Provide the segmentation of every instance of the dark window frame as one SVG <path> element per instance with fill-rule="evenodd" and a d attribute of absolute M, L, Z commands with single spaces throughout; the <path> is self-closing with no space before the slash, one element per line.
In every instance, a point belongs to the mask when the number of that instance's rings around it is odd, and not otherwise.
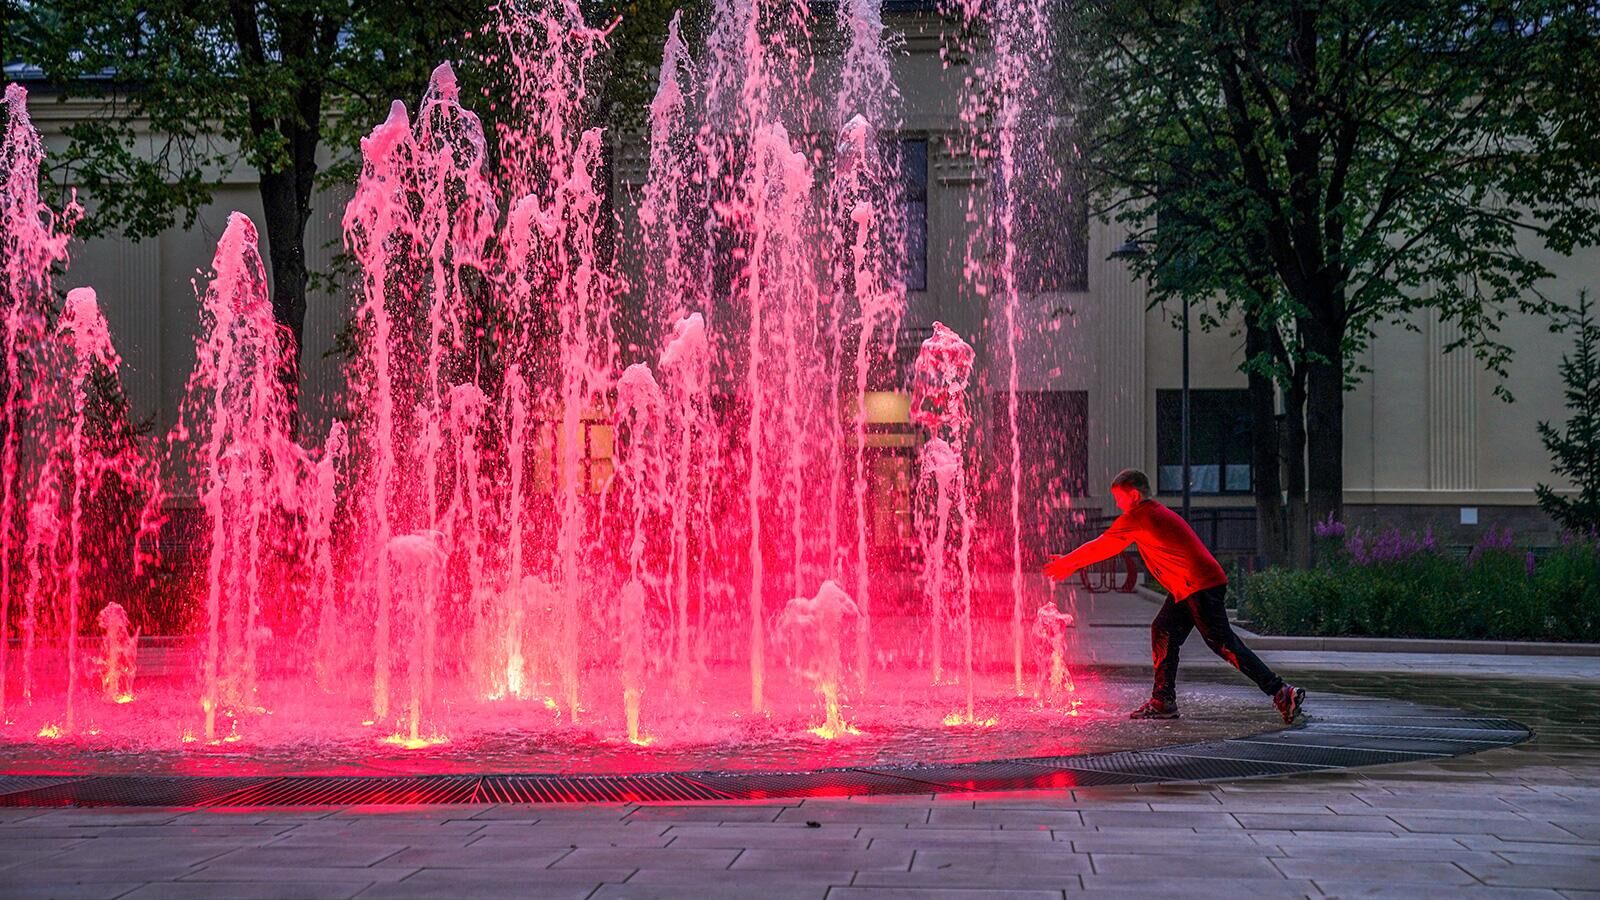
<path fill-rule="evenodd" d="M 927 136 L 900 137 L 898 144 L 898 159 L 903 199 L 905 269 L 904 278 L 906 290 L 912 292 L 924 292 L 928 291 L 929 237 L 929 191 L 931 171 L 931 145 Z M 912 146 L 920 146 L 920 153 L 907 152 Z M 920 231 L 920 241 L 914 235 L 914 230 Z"/>
<path fill-rule="evenodd" d="M 1253 493 L 1254 473 L 1250 431 L 1249 394 L 1247 388 L 1191 389 L 1190 427 L 1191 431 L 1191 481 L 1195 469 L 1204 466 L 1217 466 L 1217 489 L 1211 490 L 1191 486 L 1191 496 L 1245 496 Z M 1156 394 L 1156 489 L 1158 494 L 1171 496 L 1181 494 L 1181 389 L 1157 389 Z M 1242 488 L 1229 488 L 1228 469 L 1242 466 L 1248 473 L 1248 483 Z M 1170 468 L 1180 472 L 1170 479 L 1164 476 Z M 1207 444 L 1215 446 L 1215 455 L 1205 452 Z M 1210 434 L 1198 433 L 1200 428 L 1214 429 Z"/>

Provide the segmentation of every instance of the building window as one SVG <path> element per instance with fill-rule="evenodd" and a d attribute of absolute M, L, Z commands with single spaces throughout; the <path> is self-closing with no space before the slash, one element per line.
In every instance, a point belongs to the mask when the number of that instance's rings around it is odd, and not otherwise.
<path fill-rule="evenodd" d="M 900 142 L 900 157 L 905 209 L 905 236 L 906 269 L 905 274 L 906 288 L 911 291 L 927 291 L 928 245 L 928 217 L 929 143 L 927 139 L 908 139 Z"/>
<path fill-rule="evenodd" d="M 1241 389 L 1215 390 L 1190 391 L 1190 444 L 1191 494 L 1237 494 L 1250 492 L 1252 488 L 1250 421 L 1248 391 Z M 1158 466 L 1157 491 L 1163 494 L 1178 494 L 1182 492 L 1181 425 L 1181 390 L 1158 390 L 1157 395 L 1157 446 Z"/>

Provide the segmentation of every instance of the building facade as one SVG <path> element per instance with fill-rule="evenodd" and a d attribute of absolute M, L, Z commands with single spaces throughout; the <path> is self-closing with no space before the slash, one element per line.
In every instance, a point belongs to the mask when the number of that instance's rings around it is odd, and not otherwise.
<path fill-rule="evenodd" d="M 1458 332 L 1429 311 L 1383 326 L 1360 359 L 1361 383 L 1347 398 L 1345 418 L 1345 498 L 1351 521 L 1433 529 L 1446 544 L 1469 544 L 1487 527 L 1509 527 L 1533 543 L 1554 541 L 1556 532 L 1534 503 L 1535 484 L 1556 483 L 1535 425 L 1566 418 L 1557 364 L 1571 342 L 1542 319 L 1512 313 L 1501 334 L 1516 351 L 1505 383 L 1514 403 L 1496 396 L 1497 378 L 1466 353 L 1446 351 Z M 1182 378 L 1177 309 L 1150 308 L 1146 288 L 1112 252 L 1128 235 L 1117 225 L 1068 215 L 1055 231 L 1057 270 L 1034 280 L 1019 302 L 1018 378 L 1021 450 L 1041 476 L 1025 486 L 1028 519 L 1113 512 L 1106 486 L 1115 472 L 1131 465 L 1155 474 L 1160 495 L 1174 500 L 1178 490 L 1178 391 Z M 899 138 L 906 159 L 907 215 L 915 254 L 902 345 L 910 350 L 936 320 L 964 335 L 977 347 L 984 402 L 994 409 L 996 385 L 1004 385 L 1001 316 L 963 280 L 969 206 L 987 190 L 983 172 L 957 149 L 961 71 L 944 65 L 937 19 L 914 14 L 892 20 L 899 39 L 894 73 L 904 103 Z M 195 291 L 232 209 L 260 218 L 260 200 L 248 169 L 217 173 L 217 195 L 192 228 L 173 228 L 150 240 L 99 239 L 75 243 L 64 286 L 94 285 L 125 361 L 124 377 L 133 412 L 163 433 L 172 425 L 194 357 L 197 310 Z M 1194 503 L 1198 528 L 1226 554 L 1248 556 L 1255 540 L 1241 328 L 1226 324 L 1192 333 Z M 318 438 L 340 412 L 341 364 L 329 353 L 352 308 L 348 292 L 313 292 L 302 355 L 304 409 L 311 435 Z M 895 492 L 909 475 L 915 437 L 904 423 L 907 398 L 892 385 L 869 397 L 877 444 L 885 449 L 882 532 L 886 541 L 905 526 Z M 623 138 L 614 148 L 613 179 L 623 242 L 628 240 L 646 159 L 641 140 Z M 346 193 L 334 188 L 322 195 L 305 236 L 313 270 L 328 272 L 341 239 L 339 222 Z M 1563 302 L 1600 283 L 1600 249 L 1557 258 L 1529 249 L 1556 274 L 1543 291 Z M 100 113 L 97 102 L 60 99 L 41 89 L 29 109 L 52 150 L 62 151 L 68 124 Z"/>

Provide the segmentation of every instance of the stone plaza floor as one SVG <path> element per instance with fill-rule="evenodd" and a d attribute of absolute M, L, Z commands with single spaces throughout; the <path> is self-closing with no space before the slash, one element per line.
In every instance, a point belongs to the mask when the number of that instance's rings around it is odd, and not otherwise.
<path fill-rule="evenodd" d="M 971 898 L 1059 898 L 1083 892 L 1107 897 L 1600 897 L 1600 658 L 1497 657 L 1502 666 L 1446 654 L 1359 654 L 1267 652 L 1264 658 L 1311 691 L 1310 712 L 1319 692 L 1399 698 L 1516 719 L 1533 730 L 1532 739 L 1513 747 L 1453 758 L 1237 781 L 1006 792 L 674 804 L 597 804 L 235 809 L 0 809 L 0 897 L 118 898 L 471 897 L 610 898 Z M 1106 662 L 1137 669 L 1140 607 L 1124 607 L 1096 640 Z M 1238 684 L 1196 641 L 1185 647 L 1185 685 Z"/>
<path fill-rule="evenodd" d="M 1127 897 L 1600 897 L 1600 698 L 1592 683 L 1307 671 L 1292 674 L 1312 689 L 1404 697 L 1515 717 L 1534 729 L 1535 738 L 1519 746 L 1446 760 L 1224 783 L 1106 787 L 1058 791 L 672 805 L 618 804 L 197 811 L 140 809 L 0 810 L 0 897 L 475 897 L 898 898 L 1042 898 L 1082 892 Z"/>

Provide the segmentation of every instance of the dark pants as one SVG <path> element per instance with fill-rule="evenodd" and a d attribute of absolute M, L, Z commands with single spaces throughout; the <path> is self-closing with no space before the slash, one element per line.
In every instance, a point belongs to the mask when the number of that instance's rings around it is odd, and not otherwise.
<path fill-rule="evenodd" d="M 1172 705 L 1176 703 L 1175 686 L 1180 648 L 1192 629 L 1198 629 L 1203 640 L 1210 649 L 1252 680 L 1265 694 L 1275 694 L 1284 682 L 1241 641 L 1230 625 L 1225 608 L 1226 584 L 1200 591 L 1182 600 L 1167 599 L 1156 616 L 1151 627 L 1154 674 L 1153 698 Z"/>

